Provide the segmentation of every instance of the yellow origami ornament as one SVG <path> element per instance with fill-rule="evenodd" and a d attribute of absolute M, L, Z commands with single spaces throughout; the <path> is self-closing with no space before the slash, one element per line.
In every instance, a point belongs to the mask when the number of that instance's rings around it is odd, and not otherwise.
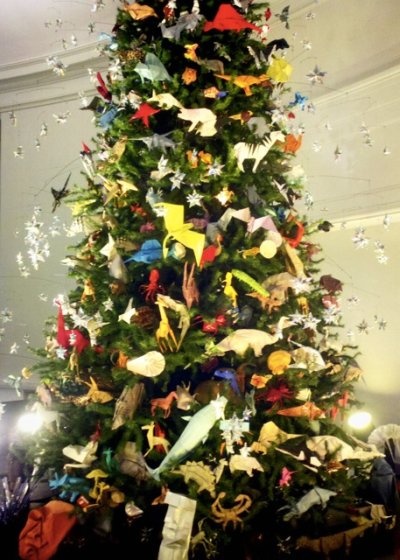
<path fill-rule="evenodd" d="M 184 57 L 189 60 L 195 61 L 196 62 L 199 60 L 197 56 L 196 52 L 195 52 L 199 45 L 197 44 L 189 44 L 185 45 L 186 52 L 184 53 Z"/>
<path fill-rule="evenodd" d="M 267 77 L 270 78 L 276 82 L 284 83 L 288 81 L 292 73 L 293 68 L 286 60 L 282 58 L 278 59 L 279 58 L 274 58 L 272 62 L 267 71 Z"/>
<path fill-rule="evenodd" d="M 280 375 L 284 373 L 288 367 L 291 361 L 291 357 L 290 353 L 284 350 L 279 350 L 272 352 L 269 356 L 267 360 L 267 365 L 270 371 L 275 375 Z"/>
<path fill-rule="evenodd" d="M 90 376 L 90 383 L 84 382 L 89 388 L 88 392 L 84 398 L 89 401 L 90 400 L 96 403 L 100 403 L 104 404 L 112 400 L 113 396 L 109 393 L 105 391 L 99 390 L 96 381 Z"/>
<path fill-rule="evenodd" d="M 168 254 L 167 242 L 172 238 L 181 243 L 187 248 L 192 249 L 194 253 L 197 264 L 199 267 L 205 243 L 205 235 L 192 231 L 193 224 L 189 223 L 184 223 L 184 206 L 162 202 L 155 205 L 164 208 L 164 223 L 168 233 L 164 239 L 163 244 L 163 255 L 165 259 Z"/>

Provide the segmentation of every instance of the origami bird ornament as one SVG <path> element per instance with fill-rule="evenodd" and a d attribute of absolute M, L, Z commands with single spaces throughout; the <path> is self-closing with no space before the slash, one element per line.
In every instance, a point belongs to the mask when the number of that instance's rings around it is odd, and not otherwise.
<path fill-rule="evenodd" d="M 193 223 L 184 223 L 184 206 L 161 202 L 155 205 L 164 208 L 164 221 L 167 233 L 163 243 L 163 255 L 165 259 L 168 254 L 168 249 L 167 244 L 169 239 L 173 238 L 184 246 L 193 250 L 195 255 L 197 265 L 199 265 L 201 260 L 205 241 L 205 235 L 194 231 L 191 231 L 193 227 Z"/>

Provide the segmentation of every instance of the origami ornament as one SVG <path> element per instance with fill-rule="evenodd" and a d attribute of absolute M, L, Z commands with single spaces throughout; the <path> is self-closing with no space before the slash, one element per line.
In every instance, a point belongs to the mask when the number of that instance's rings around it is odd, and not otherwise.
<path fill-rule="evenodd" d="M 149 6 L 144 4 L 132 3 L 133 4 L 124 5 L 122 9 L 130 14 L 134 20 L 143 20 L 149 17 L 158 17 L 155 11 Z"/>
<path fill-rule="evenodd" d="M 155 422 L 151 422 L 150 424 L 142 426 L 142 430 L 146 431 L 146 435 L 149 448 L 144 455 L 145 458 L 156 446 L 161 447 L 164 453 L 168 453 L 170 447 L 170 443 L 163 437 L 155 434 L 155 430 L 156 426 Z"/>
<path fill-rule="evenodd" d="M 230 456 L 229 463 L 229 468 L 232 473 L 238 470 L 241 471 L 245 471 L 248 476 L 251 477 L 253 476 L 253 471 L 255 470 L 260 472 L 264 472 L 263 468 L 259 461 L 254 457 L 249 455 L 243 454 L 235 454 Z"/>
<path fill-rule="evenodd" d="M 182 80 L 185 85 L 189 85 L 197 80 L 197 70 L 189 67 L 186 67 L 183 73 L 182 74 Z"/>
<path fill-rule="evenodd" d="M 63 186 L 60 190 L 56 190 L 56 189 L 52 187 L 51 192 L 53 196 L 54 202 L 53 200 L 52 212 L 54 213 L 56 209 L 60 206 L 61 202 L 61 201 L 64 197 L 68 196 L 69 192 L 67 189 L 67 187 L 71 174 L 70 172 Z"/>
<path fill-rule="evenodd" d="M 161 81 L 170 81 L 171 77 L 162 63 L 157 56 L 152 53 L 147 53 L 145 57 L 145 63 L 140 62 L 137 64 L 134 70 L 140 77 L 143 84 L 146 79 L 152 82 Z"/>
<path fill-rule="evenodd" d="M 331 497 L 337 495 L 337 492 L 318 487 L 314 487 L 314 488 L 305 494 L 288 513 L 284 515 L 284 520 L 289 521 L 295 517 L 299 517 L 307 511 L 314 505 L 319 505 L 325 507 L 327 503 Z"/>
<path fill-rule="evenodd" d="M 161 111 L 159 109 L 155 109 L 150 105 L 146 103 L 142 103 L 139 108 L 130 118 L 130 122 L 136 119 L 140 119 L 144 125 L 148 128 L 150 127 L 149 118 L 151 116 Z"/>
<path fill-rule="evenodd" d="M 273 344 L 283 337 L 282 330 L 293 324 L 287 319 L 289 318 L 283 316 L 279 320 L 276 330 L 274 334 L 267 333 L 263 331 L 255 329 L 238 329 L 230 334 L 216 345 L 216 349 L 224 353 L 229 351 L 233 351 L 239 355 L 244 355 L 247 350 L 251 348 L 253 351 L 255 356 L 258 357 L 262 355 L 262 351 L 265 346 Z"/>
<path fill-rule="evenodd" d="M 159 307 L 161 314 L 161 308 L 167 308 L 171 309 L 177 313 L 179 317 L 178 327 L 181 331 L 181 334 L 179 340 L 176 345 L 176 350 L 179 350 L 186 334 L 189 329 L 190 325 L 190 315 L 188 309 L 185 304 L 166 295 L 161 294 L 157 294 L 157 304 Z"/>
<path fill-rule="evenodd" d="M 162 249 L 161 245 L 159 241 L 155 239 L 151 239 L 144 242 L 139 250 L 131 257 L 124 261 L 126 264 L 132 261 L 145 263 L 149 264 L 159 259 L 161 259 L 162 255 Z"/>
<path fill-rule="evenodd" d="M 147 377 L 154 377 L 160 374 L 164 370 L 165 366 L 165 359 L 163 355 L 159 352 L 155 351 L 151 351 L 137 358 L 132 358 L 127 360 L 126 364 L 126 368 L 133 373 Z"/>
<path fill-rule="evenodd" d="M 189 548 L 193 524 L 196 508 L 196 501 L 185 496 L 167 491 L 163 502 L 169 506 L 164 520 L 164 524 L 162 532 L 162 540 L 158 555 L 158 560 L 183 560 L 189 558 Z"/>
<path fill-rule="evenodd" d="M 126 423 L 127 421 L 132 419 L 144 396 L 144 387 L 143 383 L 138 383 L 131 387 L 126 386 L 117 400 L 115 406 L 112 426 L 112 430 L 115 430 Z"/>
<path fill-rule="evenodd" d="M 267 77 L 270 78 L 276 82 L 283 83 L 287 82 L 292 74 L 293 68 L 286 60 L 282 58 L 278 59 L 279 58 L 273 58 L 272 62 L 269 67 L 267 71 Z"/>
<path fill-rule="evenodd" d="M 178 469 L 171 471 L 172 473 L 181 474 L 184 478 L 185 483 L 187 484 L 192 481 L 198 485 L 197 492 L 199 493 L 204 490 L 208 491 L 211 497 L 215 498 L 216 494 L 215 492 L 216 478 L 215 474 L 208 465 L 206 465 L 202 462 L 191 462 L 189 461 L 184 464 L 179 466 Z"/>
<path fill-rule="evenodd" d="M 183 108 L 182 104 L 170 93 L 161 93 L 157 94 L 153 89 L 152 97 L 146 100 L 150 103 L 152 102 L 157 103 L 158 106 L 164 109 L 170 110 L 174 107 Z"/>
<path fill-rule="evenodd" d="M 86 446 L 78 445 L 69 445 L 63 448 L 62 452 L 66 457 L 75 461 L 75 463 L 71 463 L 64 465 L 64 468 L 88 468 L 98 458 L 95 454 L 97 450 L 98 444 L 96 441 L 90 441 Z"/>
<path fill-rule="evenodd" d="M 193 129 L 198 134 L 203 137 L 207 137 L 214 136 L 218 130 L 215 128 L 217 117 L 210 109 L 204 108 L 197 108 L 189 109 L 182 107 L 177 116 L 183 120 L 192 122 L 188 130 L 192 133 Z"/>
<path fill-rule="evenodd" d="M 285 138 L 284 134 L 280 131 L 273 131 L 269 136 L 265 136 L 263 141 L 259 144 L 249 144 L 244 142 L 240 142 L 234 145 L 233 150 L 234 150 L 234 154 L 237 159 L 238 168 L 242 171 L 244 171 L 243 165 L 244 159 L 253 159 L 254 163 L 252 171 L 256 172 L 258 166 L 262 160 L 277 141 L 283 142 Z"/>
<path fill-rule="evenodd" d="M 222 79 L 227 81 L 231 81 L 240 88 L 242 88 L 246 96 L 251 96 L 253 93 L 250 87 L 256 85 L 264 84 L 268 83 L 268 77 L 266 74 L 262 74 L 259 76 L 246 75 L 236 76 L 232 76 L 219 74 L 215 74 L 215 76 Z"/>
<path fill-rule="evenodd" d="M 276 411 L 275 413 L 283 416 L 294 417 L 303 417 L 308 418 L 312 420 L 325 416 L 323 410 L 319 409 L 313 402 L 308 402 L 302 405 Z"/>
<path fill-rule="evenodd" d="M 70 348 L 71 346 L 75 348 L 78 353 L 80 353 L 91 343 L 79 330 L 75 329 L 65 329 L 65 323 L 61 305 L 59 305 L 58 317 L 57 322 L 57 341 L 59 345 L 66 349 Z"/>
<path fill-rule="evenodd" d="M 280 487 L 289 486 L 292 478 L 292 476 L 295 471 L 290 471 L 287 467 L 283 467 L 281 473 L 281 477 L 279 481 L 279 485 Z"/>
<path fill-rule="evenodd" d="M 90 377 L 90 383 L 84 382 L 89 388 L 88 393 L 83 397 L 84 401 L 88 402 L 90 401 L 103 404 L 113 400 L 113 396 L 108 392 L 99 390 L 96 382 L 93 377 Z"/>
<path fill-rule="evenodd" d="M 299 434 L 289 434 L 282 430 L 273 422 L 269 421 L 262 426 L 258 439 L 258 443 L 262 445 L 266 452 L 269 447 L 273 444 L 279 444 L 284 442 L 289 439 L 299 437 Z"/>
<path fill-rule="evenodd" d="M 221 500 L 226 496 L 226 492 L 220 492 L 211 506 L 211 510 L 214 519 L 217 523 L 221 523 L 224 531 L 229 523 L 232 523 L 235 530 L 237 525 L 238 524 L 243 525 L 243 520 L 239 517 L 250 509 L 252 502 L 250 496 L 243 494 L 239 494 L 234 501 L 237 504 L 231 508 L 224 508 L 221 504 Z"/>
<path fill-rule="evenodd" d="M 184 207 L 185 206 L 161 202 L 156 204 L 157 207 L 161 207 L 164 211 L 164 223 L 168 233 L 164 239 L 163 244 L 163 255 L 165 259 L 168 254 L 167 242 L 172 238 L 181 243 L 186 247 L 192 249 L 194 253 L 197 265 L 200 265 L 202 255 L 205 241 L 205 235 L 197 232 L 191 231 L 193 227 L 193 223 L 184 223 Z"/>
<path fill-rule="evenodd" d="M 220 31 L 239 31 L 247 29 L 261 33 L 262 29 L 248 21 L 229 4 L 221 4 L 213 21 L 206 21 L 202 31 L 207 32 L 213 29 Z"/>
<path fill-rule="evenodd" d="M 152 472 L 152 476 L 158 481 L 161 473 L 167 469 L 169 469 L 179 463 L 191 451 L 206 439 L 211 429 L 219 419 L 223 418 L 225 408 L 227 401 L 226 397 L 220 396 L 201 409 L 190 419 L 188 424 L 178 439 L 160 465 Z"/>
<path fill-rule="evenodd" d="M 130 325 L 132 316 L 136 314 L 136 309 L 132 307 L 133 298 L 130 298 L 128 304 L 124 313 L 119 315 L 118 321 L 123 321 Z"/>
<path fill-rule="evenodd" d="M 271 372 L 275 375 L 280 375 L 284 373 L 288 367 L 291 361 L 291 357 L 290 353 L 284 350 L 279 350 L 272 352 L 269 356 L 267 360 L 267 365 Z"/>

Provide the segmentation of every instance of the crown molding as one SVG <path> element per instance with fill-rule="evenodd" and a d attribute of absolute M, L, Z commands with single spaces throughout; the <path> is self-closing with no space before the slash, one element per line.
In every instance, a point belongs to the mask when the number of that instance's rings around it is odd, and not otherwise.
<path fill-rule="evenodd" d="M 105 71 L 108 66 L 108 59 L 97 54 L 95 58 L 93 57 L 73 60 L 67 65 L 64 76 L 57 76 L 51 69 L 43 70 L 43 61 L 39 64 L 35 61 L 31 61 L 26 65 L 13 65 L 13 72 L 3 72 L 4 67 L 0 69 L 0 112 L 25 109 L 35 107 L 39 107 L 77 98 L 79 91 L 89 92 L 94 90 L 93 85 L 89 82 L 88 69 L 92 68 L 98 71 Z M 15 72 L 17 66 L 22 70 L 19 74 Z"/>

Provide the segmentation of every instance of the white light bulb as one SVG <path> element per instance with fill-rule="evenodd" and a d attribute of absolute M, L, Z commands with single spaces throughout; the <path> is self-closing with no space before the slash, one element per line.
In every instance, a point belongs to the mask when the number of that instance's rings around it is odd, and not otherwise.
<path fill-rule="evenodd" d="M 34 412 L 29 412 L 22 415 L 17 422 L 17 426 L 20 431 L 26 433 L 30 433 L 32 434 L 37 432 L 41 427 L 43 423 L 42 417 L 38 414 Z"/>
<path fill-rule="evenodd" d="M 371 424 L 372 418 L 371 413 L 364 411 L 358 411 L 350 415 L 348 419 L 348 423 L 350 427 L 356 430 L 362 430 L 366 428 Z"/>

